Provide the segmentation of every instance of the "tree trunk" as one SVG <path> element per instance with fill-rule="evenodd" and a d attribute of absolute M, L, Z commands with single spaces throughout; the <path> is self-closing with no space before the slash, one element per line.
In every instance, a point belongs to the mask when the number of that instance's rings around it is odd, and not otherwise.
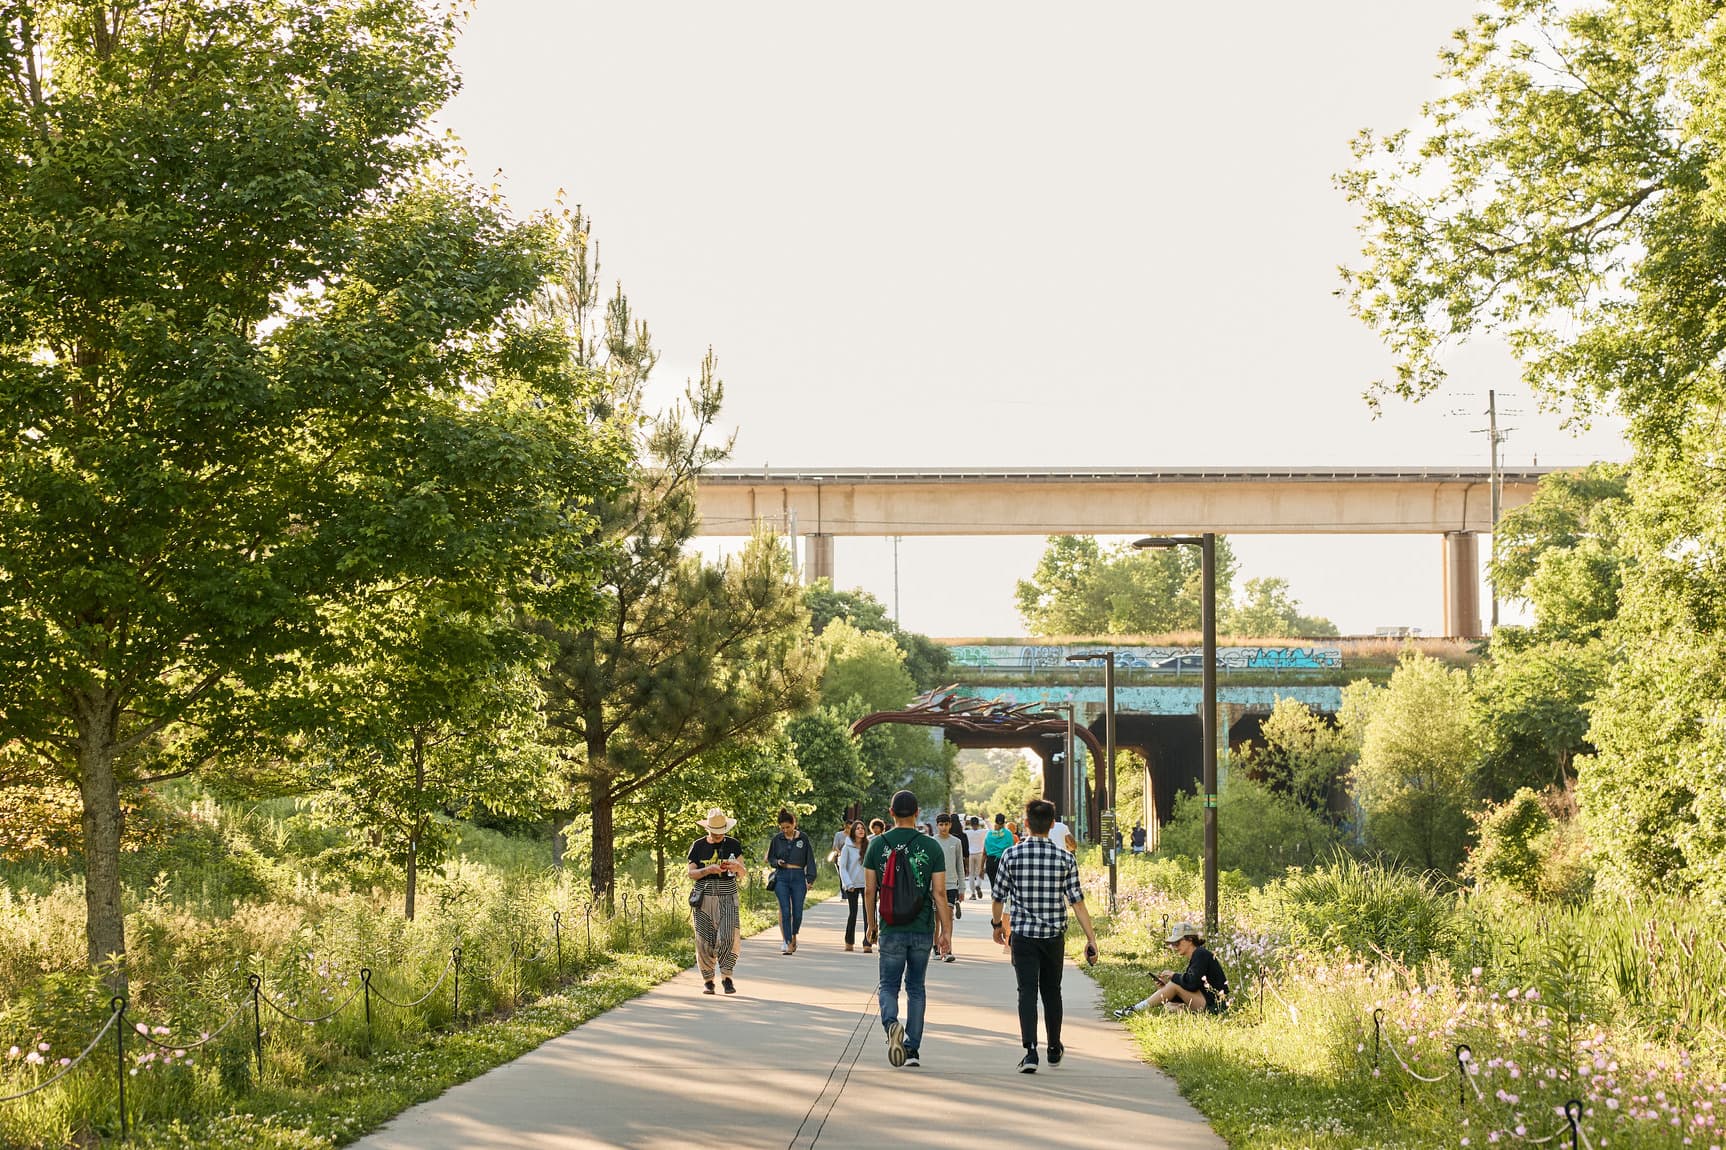
<path fill-rule="evenodd" d="M 664 808 L 660 806 L 657 810 L 656 837 L 656 888 L 658 892 L 663 893 L 666 881 L 666 817 Z"/>
<path fill-rule="evenodd" d="M 609 779 L 597 775 L 590 783 L 592 827 L 592 856 L 590 862 L 590 884 L 595 897 L 603 897 L 608 913 L 612 911 L 615 888 L 613 801 L 609 791 Z"/>
<path fill-rule="evenodd" d="M 85 869 L 88 959 L 93 967 L 111 961 L 115 964 L 104 980 L 116 994 L 126 992 L 124 924 L 119 866 L 122 819 L 118 781 L 114 766 L 114 749 L 117 732 L 117 704 L 110 694 L 80 696 L 77 702 L 79 729 L 79 785 L 82 803 L 82 840 Z"/>
<path fill-rule="evenodd" d="M 404 910 L 405 918 L 411 922 L 415 919 L 417 884 L 417 847 L 425 823 L 418 811 L 418 801 L 424 792 L 425 778 L 423 739 L 416 733 L 414 741 L 413 756 L 415 771 L 415 808 L 408 845 L 405 872 L 405 897 Z"/>
<path fill-rule="evenodd" d="M 567 818 L 565 812 L 553 812 L 551 823 L 551 850 L 552 864 L 554 868 L 561 868 L 568 846 L 568 841 L 566 832 Z"/>

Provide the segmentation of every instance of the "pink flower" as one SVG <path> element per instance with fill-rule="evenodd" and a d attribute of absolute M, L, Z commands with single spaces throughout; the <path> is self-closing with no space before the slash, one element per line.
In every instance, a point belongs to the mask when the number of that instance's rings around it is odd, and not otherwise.
<path fill-rule="evenodd" d="M 26 1054 L 24 1060 L 27 1064 L 37 1066 L 42 1065 L 45 1060 L 40 1052 L 32 1050 Z"/>

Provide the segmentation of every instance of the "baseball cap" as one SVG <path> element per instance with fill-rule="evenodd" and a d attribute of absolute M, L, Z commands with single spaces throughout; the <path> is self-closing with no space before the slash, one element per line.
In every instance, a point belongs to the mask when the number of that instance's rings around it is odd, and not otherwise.
<path fill-rule="evenodd" d="M 890 809 L 893 815 L 900 818 L 909 817 L 917 813 L 919 806 L 916 796 L 908 790 L 899 790 L 892 797 L 890 804 Z"/>

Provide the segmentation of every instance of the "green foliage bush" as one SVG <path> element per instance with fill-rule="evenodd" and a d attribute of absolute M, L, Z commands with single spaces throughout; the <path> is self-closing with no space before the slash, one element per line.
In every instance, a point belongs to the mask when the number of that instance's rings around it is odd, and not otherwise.
<path fill-rule="evenodd" d="M 1339 851 L 1329 863 L 1308 873 L 1291 874 L 1275 894 L 1280 924 L 1296 942 L 1323 948 L 1342 947 L 1364 959 L 1379 951 L 1413 966 L 1434 957 L 1448 957 L 1462 935 L 1456 895 L 1431 873 L 1417 873 L 1398 866 L 1361 862 Z"/>
<path fill-rule="evenodd" d="M 1329 855 L 1338 840 L 1335 830 L 1321 817 L 1291 798 L 1236 773 L 1220 791 L 1218 811 L 1218 856 L 1221 869 L 1240 871 L 1256 883 L 1282 874 L 1288 867 L 1303 867 Z M 1176 797 L 1172 819 L 1163 829 L 1157 853 L 1165 857 L 1203 858 L 1203 802 L 1196 792 L 1184 792 Z"/>

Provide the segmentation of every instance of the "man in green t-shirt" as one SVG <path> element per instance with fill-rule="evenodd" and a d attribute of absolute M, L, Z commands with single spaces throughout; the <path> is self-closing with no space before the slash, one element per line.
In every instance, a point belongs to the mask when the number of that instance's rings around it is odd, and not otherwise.
<path fill-rule="evenodd" d="M 895 847 L 903 847 L 923 900 L 921 912 L 907 924 L 879 926 L 879 978 L 878 999 L 880 1015 L 887 1037 L 889 1063 L 894 1066 L 920 1066 L 920 1048 L 926 1004 L 925 978 L 932 947 L 946 945 L 945 855 L 937 841 L 917 830 L 918 801 L 912 793 L 902 789 L 894 795 L 889 806 L 896 826 L 871 840 L 865 856 L 865 913 L 870 933 L 875 933 L 877 898 L 888 855 Z M 898 1016 L 901 985 L 906 997 L 906 1021 L 902 1026 Z"/>

